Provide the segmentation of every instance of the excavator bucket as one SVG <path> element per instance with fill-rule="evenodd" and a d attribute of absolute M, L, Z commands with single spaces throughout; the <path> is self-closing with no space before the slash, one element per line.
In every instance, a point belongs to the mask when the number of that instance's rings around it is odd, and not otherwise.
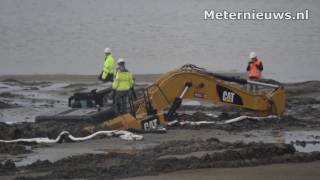
<path fill-rule="evenodd" d="M 280 87 L 276 89 L 271 93 L 271 99 L 273 104 L 272 109 L 273 113 L 279 116 L 281 116 L 283 113 L 285 109 L 286 103 L 285 96 L 285 92 L 283 87 Z"/>

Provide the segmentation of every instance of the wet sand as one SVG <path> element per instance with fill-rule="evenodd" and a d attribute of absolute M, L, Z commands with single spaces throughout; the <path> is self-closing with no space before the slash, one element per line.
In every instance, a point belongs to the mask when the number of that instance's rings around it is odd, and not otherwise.
<path fill-rule="evenodd" d="M 37 81 L 62 82 L 68 82 L 77 83 L 82 82 L 87 83 L 94 82 L 98 81 L 98 75 L 79 75 L 59 74 L 53 74 L 51 75 L 1 75 L 0 77 L 0 81 L 2 81 L 8 79 L 13 79 L 21 81 Z M 137 82 L 149 82 L 153 81 L 158 78 L 162 74 L 147 74 L 149 75 L 141 74 L 135 74 L 135 78 Z"/>
<path fill-rule="evenodd" d="M 320 158 L 320 98 L 320 82 L 316 81 L 297 83 L 285 84 L 287 95 L 287 109 L 282 118 L 272 118 L 262 121 L 248 119 L 229 125 L 191 126 L 179 126 L 167 127 L 167 132 L 162 134 L 143 133 L 144 141 L 124 141 L 117 138 L 99 137 L 93 140 L 82 142 L 46 145 L 28 144 L 1 144 L 0 153 L 0 173 L 1 179 L 13 179 L 20 176 L 29 179 L 36 175 L 38 179 L 59 178 L 81 178 L 94 179 L 98 178 L 107 179 L 146 176 L 143 178 L 167 178 L 180 179 L 183 174 L 193 179 L 198 175 L 203 179 L 212 177 L 215 171 L 218 179 L 247 178 L 247 174 L 252 167 L 252 180 L 263 176 L 262 171 L 269 175 L 269 179 L 282 179 L 294 177 L 308 177 L 313 178 L 318 176 L 317 172 L 311 173 L 312 168 L 303 168 L 311 166 L 318 167 Z M 63 130 L 67 130 L 76 136 L 83 136 L 87 133 L 78 130 L 89 124 L 83 123 L 62 123 L 50 122 L 33 124 L 34 116 L 64 109 L 67 105 L 66 98 L 74 92 L 87 90 L 93 87 L 103 87 L 107 86 L 85 76 L 73 77 L 58 76 L 53 78 L 32 76 L 26 76 L 24 80 L 16 76 L 10 76 L 1 81 L 0 101 L 4 103 L 0 110 L 2 122 L 26 122 L 9 125 L 4 123 L 0 123 L 0 139 L 9 139 L 39 137 L 49 137 L 54 138 Z M 179 109 L 180 119 L 194 121 L 204 120 L 211 121 L 219 121 L 236 117 L 244 113 L 250 113 L 243 110 L 221 105 L 215 105 L 187 103 Z M 141 76 L 141 83 L 156 77 L 148 76 Z M 143 83 L 137 86 L 137 90 L 141 89 L 147 85 Z M 260 166 L 274 163 L 277 165 Z M 298 171 L 293 171 L 296 167 L 300 167 Z M 310 164 L 305 162 L 317 161 Z M 268 172 L 275 172 L 273 176 Z M 229 167 L 239 167 L 233 169 Z"/>
<path fill-rule="evenodd" d="M 233 168 L 209 169 L 190 170 L 180 171 L 175 172 L 156 176 L 149 176 L 141 177 L 127 178 L 127 180 L 150 180 L 148 179 L 159 180 L 167 179 L 174 180 L 178 180 L 182 179 L 187 180 L 197 179 L 208 180 L 258 180 L 299 180 L 303 179 L 314 180 L 318 180 L 320 176 L 319 167 L 320 169 L 320 161 L 315 161 L 317 162 L 293 164 L 292 163 L 284 164 L 279 164 L 260 166 L 255 167 Z"/>

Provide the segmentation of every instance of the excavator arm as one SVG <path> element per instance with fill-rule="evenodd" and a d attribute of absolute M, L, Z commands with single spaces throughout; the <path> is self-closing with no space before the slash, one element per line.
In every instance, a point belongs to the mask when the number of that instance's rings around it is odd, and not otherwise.
<path fill-rule="evenodd" d="M 154 128 L 159 124 L 163 125 L 169 121 L 173 120 L 175 112 L 180 106 L 183 99 L 188 99 L 200 101 L 207 101 L 213 103 L 221 103 L 251 110 L 260 115 L 270 115 L 272 114 L 280 116 L 283 112 L 285 108 L 285 94 L 284 89 L 281 85 L 275 84 L 271 84 L 220 75 L 209 72 L 204 69 L 191 65 L 185 65 L 180 69 L 169 72 L 165 74 L 156 81 L 145 89 L 144 96 L 139 98 L 135 103 L 131 113 L 127 113 L 119 116 L 111 120 L 107 120 L 102 123 L 103 126 L 111 127 L 113 129 L 146 129 Z M 254 84 L 262 86 L 266 88 L 258 92 L 247 91 L 243 86 L 247 84 Z"/>

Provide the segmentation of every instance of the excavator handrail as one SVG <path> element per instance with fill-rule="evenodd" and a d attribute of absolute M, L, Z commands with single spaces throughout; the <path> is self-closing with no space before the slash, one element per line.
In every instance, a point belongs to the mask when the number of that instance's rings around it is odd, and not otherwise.
<path fill-rule="evenodd" d="M 244 85 L 247 84 L 253 84 L 267 87 L 276 88 L 282 87 L 282 85 L 280 84 L 276 84 L 261 82 L 259 81 L 249 80 L 242 78 L 232 76 L 228 76 L 215 73 L 208 71 L 204 68 L 202 68 L 192 64 L 188 64 L 184 65 L 179 69 L 184 70 L 193 70 L 207 75 L 212 76 L 215 78 L 230 82 L 233 82 Z"/>

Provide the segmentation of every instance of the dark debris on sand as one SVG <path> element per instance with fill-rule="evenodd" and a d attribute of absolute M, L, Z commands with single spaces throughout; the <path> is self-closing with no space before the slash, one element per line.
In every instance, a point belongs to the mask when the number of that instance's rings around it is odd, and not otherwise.
<path fill-rule="evenodd" d="M 0 109 L 5 109 L 14 107 L 14 106 L 8 103 L 0 101 Z"/>
<path fill-rule="evenodd" d="M 22 81 L 14 79 L 5 79 L 0 82 L 3 82 L 5 84 L 15 86 L 42 86 L 44 87 L 49 85 L 53 83 L 49 82 L 45 82 L 41 81 L 40 82 L 34 81 Z"/>
<path fill-rule="evenodd" d="M 29 153 L 32 151 L 28 149 L 27 148 L 27 147 L 21 144 L 15 143 L 0 143 L 0 154 L 8 154 L 12 155 L 23 154 Z"/>
<path fill-rule="evenodd" d="M 2 98 L 6 98 L 10 99 L 15 98 L 24 98 L 24 96 L 22 95 L 15 94 L 8 92 L 2 92 L 4 93 L 0 93 L 0 97 Z"/>
<path fill-rule="evenodd" d="M 7 160 L 2 163 L 0 163 L 0 173 L 1 173 L 0 175 L 3 175 L 11 173 L 16 171 L 17 170 L 15 164 L 12 160 Z"/>
<path fill-rule="evenodd" d="M 295 83 L 285 84 L 286 94 L 288 97 L 295 96 L 299 96 L 305 94 L 313 93 L 318 92 L 319 94 L 320 90 L 320 81 L 305 81 L 307 82 Z"/>
<path fill-rule="evenodd" d="M 125 153 L 93 154 L 70 157 L 53 163 L 47 161 L 43 162 L 39 161 L 33 164 L 22 168 L 26 171 L 30 171 L 35 172 L 39 171 L 48 173 L 46 175 L 38 177 L 32 177 L 22 176 L 17 179 L 54 179 L 75 178 L 98 179 L 111 179 L 147 175 L 155 175 L 161 173 L 169 172 L 186 169 L 209 168 L 241 167 L 246 166 L 254 166 L 273 163 L 304 162 L 316 160 L 320 160 L 320 152 L 307 154 L 305 153 L 297 153 L 292 145 L 283 144 L 253 143 L 248 144 L 240 142 L 233 143 L 221 142 L 217 139 L 214 138 L 206 140 L 171 141 L 163 143 L 151 149 L 142 150 L 139 152 L 129 154 Z"/>
<path fill-rule="evenodd" d="M 48 121 L 46 122 L 36 123 L 30 122 L 26 122 L 9 125 L 5 123 L 0 123 L 0 139 L 7 140 L 17 139 L 22 138 L 26 138 L 47 137 L 53 139 L 54 139 L 63 131 L 69 131 L 72 135 L 77 136 L 86 136 L 93 132 L 91 132 L 85 128 L 94 126 L 94 124 L 87 122 L 64 122 Z M 95 127 L 96 131 L 100 128 L 97 124 Z M 104 130 L 106 130 L 105 127 Z"/>

